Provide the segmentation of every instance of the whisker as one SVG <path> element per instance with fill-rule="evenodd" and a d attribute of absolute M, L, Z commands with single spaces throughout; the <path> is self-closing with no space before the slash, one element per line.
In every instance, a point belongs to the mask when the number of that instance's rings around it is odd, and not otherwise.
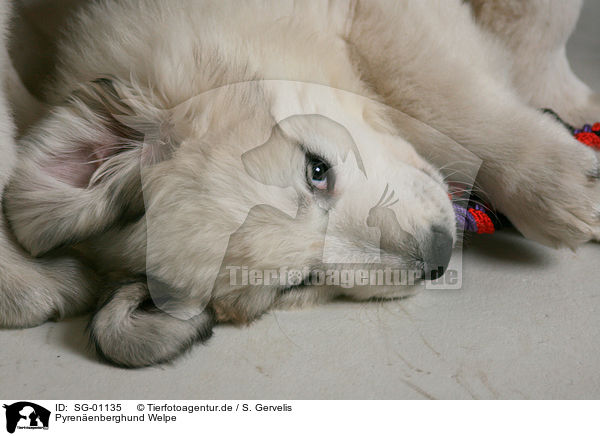
<path fill-rule="evenodd" d="M 380 198 L 376 205 L 374 206 L 375 208 L 379 207 L 382 203 L 387 193 L 389 187 L 390 186 L 386 184 L 386 186 L 383 193 Z"/>

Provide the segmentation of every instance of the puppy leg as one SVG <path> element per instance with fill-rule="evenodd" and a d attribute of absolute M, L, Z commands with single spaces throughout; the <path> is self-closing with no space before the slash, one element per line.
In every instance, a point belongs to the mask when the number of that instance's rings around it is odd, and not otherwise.
<path fill-rule="evenodd" d="M 594 92 L 573 73 L 566 55 L 566 44 L 576 25 L 584 0 L 470 0 L 473 8 L 478 24 L 500 38 L 510 50 L 513 67 L 513 82 L 520 96 L 536 108 L 552 108 L 564 119 L 576 126 L 600 120 L 600 94 Z"/>
<path fill-rule="evenodd" d="M 0 327 L 9 328 L 20 328 L 36 326 L 49 320 L 72 316 L 87 312 L 94 306 L 97 299 L 97 282 L 94 273 L 74 258 L 64 256 L 45 259 L 32 259 L 22 250 L 15 246 L 14 241 L 9 237 L 4 223 L 0 221 Z"/>
<path fill-rule="evenodd" d="M 66 256 L 55 256 L 51 258 L 33 259 L 18 246 L 5 221 L 0 200 L 0 327 L 31 327 L 42 323 L 52 318 L 60 318 L 86 312 L 93 306 L 96 300 L 96 280 L 93 273 L 74 258 Z M 0 124 L 0 158 L 10 160 L 13 142 L 12 132 L 3 132 Z M 11 170 L 5 167 L 6 172 L 0 172 L 0 191 L 2 188 L 2 180 Z M 10 123 L 10 119 L 0 114 L 0 123 Z M 0 91 L 0 112 L 2 112 L 2 96 Z"/>
<path fill-rule="evenodd" d="M 478 177 L 479 186 L 525 236 L 551 246 L 575 246 L 600 235 L 600 166 L 597 153 L 579 143 L 555 120 L 527 106 L 510 87 L 499 69 L 502 50 L 486 39 L 474 23 L 468 8 L 460 6 L 460 2 L 438 1 L 433 9 L 430 2 L 390 2 L 381 0 L 358 4 L 349 40 L 355 50 L 363 77 L 385 98 L 387 103 L 458 142 L 465 150 L 462 154 L 450 153 L 443 159 L 448 165 L 474 153 L 482 162 Z M 426 157 L 433 151 L 443 155 L 437 144 L 424 137 L 417 148 Z M 448 29 L 443 40 L 439 39 L 440 29 Z M 405 124 L 397 123 L 401 133 Z"/>

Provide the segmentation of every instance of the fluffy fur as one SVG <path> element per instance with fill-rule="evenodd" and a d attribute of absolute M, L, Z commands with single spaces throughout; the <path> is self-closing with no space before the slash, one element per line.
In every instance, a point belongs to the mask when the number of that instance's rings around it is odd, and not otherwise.
<path fill-rule="evenodd" d="M 80 11 L 61 47 L 59 73 L 49 92 L 50 112 L 21 138 L 19 161 L 5 195 L 6 214 L 18 241 L 35 257 L 55 252 L 57 247 L 74 246 L 94 265 L 107 284 L 89 328 L 100 355 L 121 366 L 143 366 L 170 360 L 195 341 L 208 338 L 214 322 L 249 322 L 273 307 L 300 307 L 344 295 L 355 299 L 396 298 L 410 294 L 414 288 L 403 286 L 313 286 L 306 284 L 317 269 L 368 268 L 376 265 L 423 271 L 425 278 L 446 267 L 457 235 L 444 177 L 450 174 L 478 174 L 477 185 L 525 236 L 551 246 L 575 246 L 600 236 L 600 171 L 597 153 L 576 142 L 555 119 L 540 112 L 539 107 L 551 107 L 571 123 L 600 118 L 596 96 L 571 73 L 563 50 L 582 3 L 578 0 L 488 0 L 367 1 L 333 0 L 328 2 L 256 1 L 131 0 L 118 2 L 104 0 Z M 284 268 L 301 271 L 297 285 L 231 284 L 231 266 L 263 271 Z M 79 282 L 68 295 L 57 289 L 43 305 L 38 323 L 51 313 L 84 310 L 96 302 Z M 26 290 L 17 298 L 12 287 L 0 295 L 0 318 L 3 325 L 30 325 L 28 314 L 7 315 L 26 299 L 39 299 L 39 290 Z M 315 157 L 329 163 L 331 189 L 317 190 L 306 173 Z M 536 27 L 551 35 L 541 44 L 529 36 Z M 63 270 L 64 284 L 83 273 Z M 563 82 L 577 90 L 567 95 Z"/>
<path fill-rule="evenodd" d="M 56 253 L 46 258 L 34 259 L 20 247 L 9 230 L 3 215 L 0 221 L 0 325 L 7 327 L 28 327 L 40 324 L 52 318 L 60 318 L 78 313 L 89 308 L 96 299 L 97 282 L 92 272 L 78 260 L 63 253 Z M 0 70 L 0 156 L 0 189 L 4 188 L 14 168 L 16 161 L 15 128 L 7 100 L 9 95 L 21 103 L 34 101 L 25 91 L 10 64 L 5 44 L 9 14 L 9 3 L 0 0 Z M 33 105 L 32 111 L 38 106 Z"/>

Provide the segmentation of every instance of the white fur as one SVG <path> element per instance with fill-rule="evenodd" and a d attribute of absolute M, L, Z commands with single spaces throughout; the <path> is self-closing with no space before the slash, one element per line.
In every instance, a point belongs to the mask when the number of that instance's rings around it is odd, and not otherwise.
<path fill-rule="evenodd" d="M 0 325 L 7 327 L 25 327 L 40 324 L 51 318 L 59 318 L 79 313 L 88 309 L 95 299 L 96 282 L 93 274 L 76 259 L 61 254 L 45 259 L 33 259 L 18 246 L 9 230 L 3 214 L 0 215 Z M 15 100 L 32 101 L 31 97 L 25 93 L 18 95 L 18 91 L 25 92 L 13 69 L 8 56 L 5 43 L 10 11 L 8 2 L 1 0 L 0 8 L 0 190 L 3 190 L 15 166 L 16 154 L 15 136 L 16 130 L 7 100 L 7 94 L 11 94 Z M 0 202 L 0 213 L 3 206 Z"/>
<path fill-rule="evenodd" d="M 583 4 L 583 0 L 501 0 L 495 1 L 471 0 L 478 23 L 495 35 L 500 37 L 510 51 L 512 80 L 518 95 L 532 106 L 540 108 L 552 108 L 566 120 L 575 125 L 582 125 L 595 120 L 600 112 L 600 96 L 579 79 L 572 71 L 566 56 L 566 42 L 574 29 Z"/>
<path fill-rule="evenodd" d="M 403 0 L 305 2 L 285 1 L 102 1 L 81 11 L 61 49 L 61 68 L 48 96 L 54 109 L 22 138 L 19 163 L 5 196 L 7 214 L 19 242 L 36 256 L 75 242 L 112 284 L 90 327 L 98 352 L 119 365 L 138 366 L 167 361 L 196 339 L 206 337 L 215 321 L 249 322 L 272 307 L 297 307 L 346 295 L 357 299 L 401 297 L 415 289 L 407 286 L 304 286 L 300 288 L 230 283 L 229 266 L 246 266 L 257 270 L 309 268 L 304 280 L 318 267 L 394 265 L 413 270 L 447 262 L 447 247 L 457 240 L 453 212 L 443 177 L 459 173 L 477 177 L 478 188 L 526 236 L 549 245 L 575 247 L 600 235 L 600 195 L 598 154 L 578 143 L 555 119 L 537 110 L 549 105 L 570 123 L 600 119 L 591 91 L 570 72 L 563 49 L 582 3 L 569 0 L 570 10 L 554 0 L 511 1 Z M 332 163 L 336 188 L 326 194 L 311 190 L 306 175 L 306 160 L 314 154 Z M 543 29 L 551 18 L 543 44 L 530 37 L 530 29 Z M 576 93 L 567 97 L 562 80 Z M 148 310 L 145 301 L 152 297 L 154 307 Z"/>

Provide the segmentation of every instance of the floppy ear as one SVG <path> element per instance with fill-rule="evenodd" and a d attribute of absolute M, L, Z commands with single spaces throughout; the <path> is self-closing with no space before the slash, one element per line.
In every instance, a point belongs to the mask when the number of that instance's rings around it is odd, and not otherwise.
<path fill-rule="evenodd" d="M 143 89 L 108 78 L 101 78 L 82 86 L 71 95 L 64 105 L 55 108 L 21 141 L 19 161 L 4 197 L 6 215 L 20 243 L 34 255 L 40 255 L 58 246 L 76 243 L 104 231 L 118 220 L 134 218 L 143 214 L 144 208 L 140 176 L 140 166 L 155 164 L 169 157 L 174 147 L 174 140 L 162 130 L 168 118 L 166 112 L 151 104 Z"/>

